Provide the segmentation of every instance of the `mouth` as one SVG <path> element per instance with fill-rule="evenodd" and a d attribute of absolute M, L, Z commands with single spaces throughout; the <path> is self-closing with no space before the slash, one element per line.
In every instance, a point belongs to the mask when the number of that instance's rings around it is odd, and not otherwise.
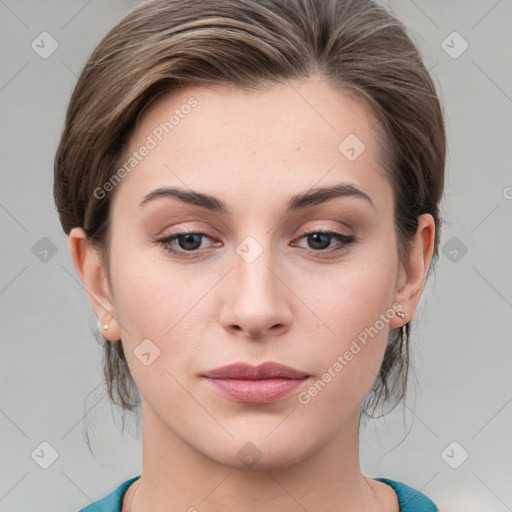
<path fill-rule="evenodd" d="M 245 363 L 236 363 L 212 370 L 203 375 L 206 381 L 216 392 L 225 397 L 239 402 L 259 404 L 274 403 L 296 391 L 310 376 L 303 372 L 282 364 L 271 362 L 267 362 L 256 366 Z"/>

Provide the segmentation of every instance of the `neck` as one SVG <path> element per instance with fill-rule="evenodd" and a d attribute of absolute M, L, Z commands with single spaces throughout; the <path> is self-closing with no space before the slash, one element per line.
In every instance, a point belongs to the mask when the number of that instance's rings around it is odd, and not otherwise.
<path fill-rule="evenodd" d="M 342 510 L 346 512 L 373 512 L 382 509 L 382 484 L 366 477 L 361 473 L 359 463 L 359 411 L 355 412 L 337 435 L 307 457 L 290 463 L 276 461 L 258 469 L 234 467 L 213 460 L 187 444 L 159 420 L 147 404 L 143 404 L 142 414 L 143 436 L 143 470 L 141 478 L 132 485 L 129 512 L 149 510 L 153 512 L 212 512 L 220 510 L 224 512 L 254 512 L 264 510 L 268 512 L 281 512 L 285 510 L 316 512 L 328 512 Z M 389 489 L 386 496 L 390 499 Z"/>

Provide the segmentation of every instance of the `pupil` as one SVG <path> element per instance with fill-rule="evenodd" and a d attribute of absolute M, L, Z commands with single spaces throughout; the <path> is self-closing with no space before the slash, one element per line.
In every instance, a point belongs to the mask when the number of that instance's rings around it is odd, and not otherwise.
<path fill-rule="evenodd" d="M 187 234 L 181 237 L 180 238 L 180 244 L 179 244 L 182 249 L 187 250 L 197 249 L 197 247 L 192 247 L 187 246 L 188 243 L 190 243 L 194 246 L 194 244 L 196 244 L 200 245 L 201 239 L 200 235 L 196 234 Z M 181 242 L 184 240 L 184 243 Z"/>
<path fill-rule="evenodd" d="M 325 248 L 329 246 L 329 240 L 331 235 L 320 233 L 314 233 L 316 234 L 309 235 L 310 243 L 312 240 L 312 246 L 316 249 L 320 249 Z M 314 245 L 316 244 L 320 243 L 320 247 Z M 322 246 L 325 245 L 325 247 Z M 326 244 L 324 243 L 327 242 Z"/>

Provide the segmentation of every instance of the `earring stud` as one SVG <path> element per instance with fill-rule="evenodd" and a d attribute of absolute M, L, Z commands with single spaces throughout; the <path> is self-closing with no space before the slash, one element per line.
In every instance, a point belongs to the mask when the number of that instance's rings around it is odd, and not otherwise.
<path fill-rule="evenodd" d="M 406 315 L 404 312 L 398 311 L 397 314 L 401 319 L 404 319 Z"/>
<path fill-rule="evenodd" d="M 104 329 L 107 330 L 108 330 L 109 327 L 109 323 L 108 322 L 104 325 Z"/>

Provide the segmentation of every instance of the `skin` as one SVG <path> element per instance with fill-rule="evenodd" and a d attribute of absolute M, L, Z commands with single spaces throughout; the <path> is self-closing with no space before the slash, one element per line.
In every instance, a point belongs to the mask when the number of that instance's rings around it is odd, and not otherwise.
<path fill-rule="evenodd" d="M 154 129 L 193 95 L 199 103 L 115 188 L 112 207 L 111 276 L 108 280 L 97 251 L 88 242 L 81 227 L 70 231 L 71 255 L 102 326 L 103 335 L 111 341 L 121 339 L 132 375 L 140 391 L 143 432 L 143 474 L 126 493 L 122 512 L 197 510 L 201 512 L 303 511 L 398 512 L 397 496 L 390 486 L 362 475 L 359 462 L 359 407 L 372 386 L 381 364 L 390 328 L 398 328 L 412 318 L 420 299 L 433 251 L 435 226 L 431 215 L 421 215 L 407 265 L 399 263 L 393 220 L 393 192 L 377 157 L 376 120 L 370 107 L 355 96 L 341 93 L 315 77 L 308 81 L 277 85 L 260 92 L 242 92 L 219 87 L 183 89 L 163 97 L 145 113 L 131 139 L 131 152 L 141 146 Z M 312 375 L 298 391 L 274 404 L 239 404 L 216 393 L 199 374 L 240 360 L 256 364 L 266 361 L 278 361 Z M 298 393 L 308 389 L 350 346 L 357 335 L 376 322 L 397 301 L 408 317 L 394 316 L 343 369 L 305 406 L 298 401 Z M 374 206 L 359 197 L 340 197 L 285 216 L 285 206 L 290 196 L 344 181 L 354 184 L 370 196 Z M 162 186 L 176 186 L 215 195 L 233 210 L 232 216 L 212 212 L 165 197 L 138 206 L 148 193 Z M 194 245 L 197 256 L 177 258 L 155 240 L 185 230 L 207 234 Z M 332 237 L 321 248 L 301 233 L 329 229 L 357 238 L 345 247 Z M 352 132 L 367 146 L 357 159 L 350 162 L 337 147 Z M 264 252 L 249 265 L 235 250 L 248 235 L 256 239 Z M 147 338 L 159 349 L 161 354 L 146 367 L 133 352 Z M 250 468 L 236 454 L 249 441 L 257 448 L 260 459 Z M 182 239 L 171 243 L 176 250 L 193 246 Z"/>

